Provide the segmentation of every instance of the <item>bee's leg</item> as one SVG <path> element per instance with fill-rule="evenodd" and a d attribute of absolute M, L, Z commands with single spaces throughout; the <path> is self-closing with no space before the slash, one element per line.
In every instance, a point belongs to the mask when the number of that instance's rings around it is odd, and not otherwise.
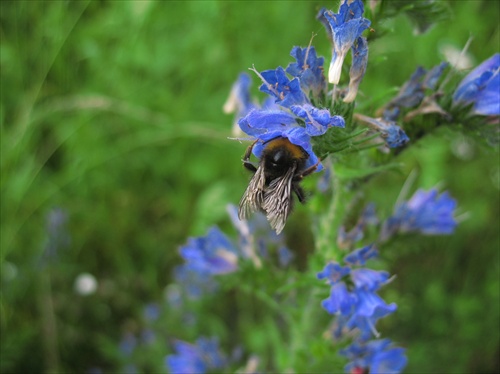
<path fill-rule="evenodd" d="M 249 170 L 255 173 L 257 170 L 257 169 L 252 162 L 248 161 L 250 160 L 251 153 L 255 144 L 257 143 L 258 139 L 257 139 L 248 147 L 244 155 L 244 157 L 242 161 L 243 162 L 243 166 Z"/>
<path fill-rule="evenodd" d="M 305 193 L 303 189 L 297 184 L 293 184 L 293 189 L 300 203 L 304 204 L 306 200 Z"/>
<path fill-rule="evenodd" d="M 320 158 L 317 163 L 304 170 L 302 173 L 298 174 L 293 177 L 293 181 L 300 181 L 305 177 L 309 175 L 314 172 L 317 168 L 321 161 Z"/>

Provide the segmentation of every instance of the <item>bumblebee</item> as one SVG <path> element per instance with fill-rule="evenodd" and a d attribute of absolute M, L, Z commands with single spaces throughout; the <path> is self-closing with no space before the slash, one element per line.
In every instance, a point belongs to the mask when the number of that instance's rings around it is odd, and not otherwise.
<path fill-rule="evenodd" d="M 302 179 L 316 170 L 320 161 L 306 169 L 306 164 L 309 157 L 308 153 L 301 147 L 290 142 L 287 138 L 277 137 L 264 143 L 264 149 L 257 167 L 250 159 L 253 148 L 259 139 L 252 143 L 247 149 L 242 160 L 243 166 L 254 173 L 244 194 L 239 204 L 239 216 L 240 220 L 248 218 L 250 214 L 256 211 L 263 211 L 274 230 L 279 234 L 283 229 L 287 219 L 292 210 L 294 201 L 293 192 L 297 197 L 300 203 L 305 203 L 305 194 L 299 183 Z"/>

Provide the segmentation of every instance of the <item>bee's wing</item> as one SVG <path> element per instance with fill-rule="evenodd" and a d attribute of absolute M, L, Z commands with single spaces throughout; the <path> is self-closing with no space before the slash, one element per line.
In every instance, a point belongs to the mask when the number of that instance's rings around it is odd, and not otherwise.
<path fill-rule="evenodd" d="M 295 167 L 288 169 L 286 174 L 271 181 L 268 188 L 266 190 L 262 207 L 266 211 L 268 220 L 278 235 L 282 231 L 285 225 L 287 218 L 291 211 L 292 207 L 292 180 L 295 173 Z"/>
<path fill-rule="evenodd" d="M 260 164 L 257 170 L 250 181 L 248 186 L 240 201 L 239 205 L 239 209 L 238 216 L 240 220 L 247 219 L 250 215 L 252 213 L 259 210 L 262 205 L 264 195 L 265 181 L 264 169 Z"/>

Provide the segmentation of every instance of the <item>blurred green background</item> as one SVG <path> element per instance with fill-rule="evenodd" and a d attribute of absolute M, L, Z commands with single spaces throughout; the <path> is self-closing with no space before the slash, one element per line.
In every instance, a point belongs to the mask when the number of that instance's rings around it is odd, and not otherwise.
<path fill-rule="evenodd" d="M 238 73 L 255 64 L 258 71 L 291 63 L 290 51 L 293 45 L 307 46 L 313 32 L 318 53 L 330 61 L 330 47 L 322 25 L 314 19 L 321 6 L 336 10 L 337 1 L 228 2 L 196 1 L 174 2 L 140 1 L 2 1 L 1 6 L 1 263 L 2 277 L 0 370 L 5 373 L 49 371 L 57 366 L 61 372 L 86 372 L 96 366 L 108 371 L 120 371 L 123 363 L 118 353 L 118 342 L 149 301 L 162 299 L 165 287 L 172 280 L 172 268 L 181 261 L 176 250 L 191 235 L 202 235 L 215 223 L 230 231 L 225 204 L 238 202 L 249 178 L 239 163 L 246 145 L 230 139 L 233 116 L 222 114 L 222 106 Z M 415 186 L 446 188 L 459 202 L 462 221 L 455 236 L 411 240 L 388 251 L 388 265 L 398 278 L 385 293 L 399 303 L 399 310 L 382 333 L 408 349 L 408 372 L 499 372 L 499 211 L 500 171 L 498 153 L 451 129 L 441 129 L 399 155 L 404 173 L 386 173 L 371 181 L 371 199 L 389 210 L 411 170 L 419 172 Z M 498 52 L 500 41 L 498 21 L 499 3 L 491 1 L 449 1 L 450 19 L 433 27 L 426 35 L 415 36 L 408 18 L 403 15 L 371 25 L 389 31 L 370 45 L 370 62 L 358 99 L 359 108 L 369 115 L 384 103 L 420 64 L 429 69 L 444 59 L 441 51 L 450 46 L 460 51 L 470 36 L 474 36 L 469 52 L 474 65 Z M 46 258 L 50 242 L 46 216 L 57 207 L 67 213 L 66 235 L 54 257 Z M 91 273 L 98 282 L 97 292 L 87 296 L 75 293 L 75 279 L 82 273 Z"/>

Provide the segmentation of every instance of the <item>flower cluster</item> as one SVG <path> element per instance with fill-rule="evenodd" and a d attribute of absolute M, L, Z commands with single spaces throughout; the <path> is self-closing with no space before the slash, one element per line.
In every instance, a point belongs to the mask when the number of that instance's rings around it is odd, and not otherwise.
<path fill-rule="evenodd" d="M 418 190 L 409 200 L 397 205 L 392 215 L 380 224 L 373 203 L 367 206 L 353 228 L 347 231 L 343 225 L 338 231 L 337 246 L 343 249 L 359 248 L 345 255 L 342 262 L 330 261 L 316 277 L 327 282 L 331 295 L 320 303 L 328 313 L 335 316 L 333 338 L 354 337 L 352 343 L 338 353 L 350 360 L 345 369 L 349 373 L 377 372 L 400 373 L 406 365 L 405 349 L 396 346 L 388 339 L 380 339 L 376 327 L 377 321 L 397 311 L 396 303 L 387 303 L 379 294 L 380 289 L 392 280 L 388 272 L 366 267 L 368 261 L 377 259 L 379 255 L 377 247 L 398 233 L 447 234 L 452 233 L 457 224 L 454 216 L 457 203 L 446 193 L 440 194 L 435 190 L 426 191 Z M 316 172 L 323 168 L 313 148 L 312 138 L 324 136 L 330 127 L 344 128 L 346 120 L 320 104 L 327 103 L 327 93 L 336 101 L 336 87 L 330 93 L 324 73 L 324 57 L 318 57 L 315 48 L 310 45 L 305 48 L 294 46 L 290 54 L 296 60 L 285 67 L 261 71 L 251 69 L 261 80 L 260 90 L 269 96 L 262 106 L 251 100 L 249 88 L 251 83 L 248 74 L 240 74 L 223 109 L 227 112 L 236 112 L 239 129 L 256 141 L 251 149 L 256 158 L 261 158 L 268 142 L 277 138 L 286 138 L 293 144 L 302 148 L 307 155 L 306 168 L 317 165 Z M 177 269 L 177 281 L 193 288 L 192 294 L 217 287 L 213 276 L 237 272 L 239 259 L 250 260 L 256 269 L 262 267 L 262 260 L 267 257 L 267 244 L 272 243 L 277 247 L 281 266 L 287 266 L 291 259 L 291 253 L 283 243 L 283 238 L 267 230 L 263 235 L 258 222 L 264 216 L 256 215 L 253 222 L 238 219 L 237 207 L 229 206 L 229 215 L 239 235 L 238 246 L 233 245 L 217 228 L 211 229 L 206 237 L 190 239 L 180 252 L 186 263 Z M 340 95 L 347 104 L 353 102 L 366 71 L 368 59 L 368 43 L 362 33 L 370 27 L 370 21 L 363 17 L 364 9 L 362 0 L 342 0 L 338 13 L 322 9 L 317 16 L 324 24 L 332 43 L 332 58 L 328 73 L 328 82 L 337 85 L 340 81 L 344 61 L 350 50 L 352 57 L 348 92 Z M 445 113 L 435 101 L 437 86 L 448 64 L 442 63 L 429 70 L 419 67 L 395 97 L 382 110 L 379 119 L 356 113 L 355 118 L 377 132 L 372 138 L 380 136 L 389 148 L 403 147 L 410 141 L 409 137 L 397 123 L 402 111 L 414 110 L 405 116 L 432 112 Z M 175 342 L 176 354 L 167 357 L 167 366 L 171 372 L 203 372 L 224 368 L 228 361 L 219 353 L 216 340 L 200 338 L 195 345 L 182 342 Z M 492 112 L 491 96 L 492 88 L 498 86 L 498 55 L 479 67 L 461 83 L 454 96 L 456 105 L 467 105 L 474 103 L 476 112 Z M 359 247 L 359 242 L 364 238 L 366 226 L 378 226 L 381 230 L 380 236 L 371 244 Z"/>
<path fill-rule="evenodd" d="M 378 251 L 372 244 L 356 250 L 344 257 L 345 267 L 336 262 L 328 263 L 322 272 L 318 273 L 318 279 L 325 279 L 331 287 L 329 297 L 322 302 L 322 306 L 328 313 L 336 316 L 335 327 L 333 334 L 335 338 L 339 339 L 352 332 L 356 337 L 352 345 L 340 353 L 352 360 L 345 368 L 346 372 L 351 372 L 355 369 L 367 370 L 371 372 L 380 372 L 375 369 L 384 366 L 388 372 L 399 372 L 406 364 L 406 359 L 403 348 L 399 348 L 395 351 L 384 352 L 384 348 L 391 344 L 389 340 L 385 338 L 383 347 L 378 348 L 378 341 L 369 339 L 380 336 L 375 327 L 378 320 L 394 312 L 397 308 L 395 303 L 388 304 L 376 293 L 379 289 L 390 281 L 388 272 L 375 270 L 364 267 L 367 261 L 378 257 Z M 394 359 L 392 352 L 397 352 L 398 358 Z M 394 365 L 392 361 L 397 361 Z"/>
<path fill-rule="evenodd" d="M 327 264 L 323 271 L 318 274 L 318 279 L 326 279 L 331 288 L 329 297 L 322 302 L 323 308 L 330 314 L 339 316 L 341 324 L 340 329 L 358 329 L 363 340 L 367 340 L 373 335 L 379 335 L 374 328 L 377 320 L 395 311 L 397 307 L 393 304 L 386 304 L 377 293 L 378 289 L 389 281 L 389 274 L 384 271 L 377 271 L 363 267 L 368 259 L 378 257 L 378 251 L 372 244 L 355 251 L 343 258 L 347 266 L 342 266 L 338 263 L 334 262 Z"/>
<path fill-rule="evenodd" d="M 387 304 L 378 294 L 380 288 L 391 281 L 388 272 L 366 268 L 368 260 L 377 259 L 380 254 L 373 243 L 350 252 L 343 259 L 344 266 L 337 262 L 331 262 L 317 275 L 318 279 L 325 280 L 330 287 L 330 296 L 322 302 L 322 307 L 330 314 L 335 316 L 333 336 L 336 340 L 348 336 L 354 336 L 354 342 L 339 353 L 351 360 L 345 368 L 346 372 L 352 373 L 375 372 L 399 373 L 405 367 L 407 360 L 402 348 L 394 347 L 389 339 L 371 340 L 380 336 L 375 327 L 378 320 L 394 312 L 397 308 L 396 303 Z M 453 232 L 457 224 L 454 218 L 456 203 L 446 191 L 440 195 L 435 189 L 428 191 L 418 190 L 409 200 L 397 205 L 393 214 L 381 224 L 381 233 L 377 245 L 381 244 L 396 233 L 416 232 L 424 235 L 449 234 Z M 337 240 L 339 248 L 350 249 L 364 238 L 367 225 L 378 225 L 374 204 L 367 204 L 359 219 L 352 229 L 347 232 L 343 226 L 340 227 Z"/>

